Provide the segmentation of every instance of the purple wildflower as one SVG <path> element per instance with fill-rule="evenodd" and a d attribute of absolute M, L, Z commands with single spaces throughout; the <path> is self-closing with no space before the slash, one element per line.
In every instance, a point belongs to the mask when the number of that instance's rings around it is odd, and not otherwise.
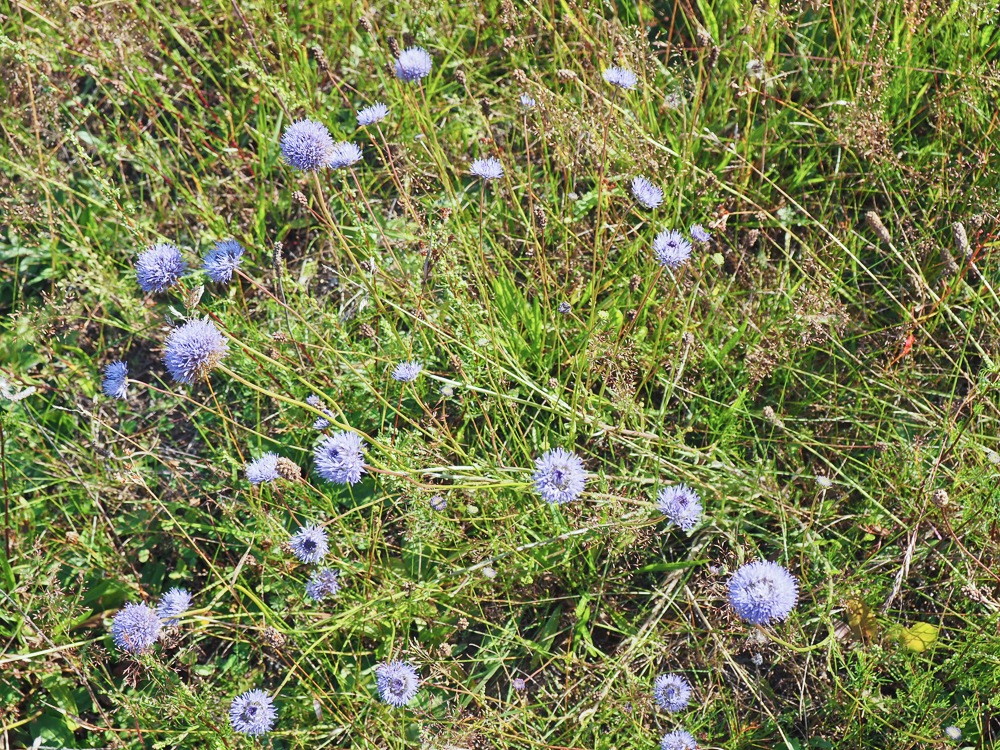
<path fill-rule="evenodd" d="M 243 693 L 232 701 L 229 712 L 229 718 L 230 724 L 235 731 L 255 737 L 266 733 L 271 730 L 277 717 L 277 712 L 274 706 L 273 699 L 265 692 L 259 689 L 255 689 Z"/>
<path fill-rule="evenodd" d="M 653 693 L 655 701 L 662 709 L 672 712 L 678 712 L 686 708 L 690 701 L 692 691 L 689 683 L 683 676 L 673 673 L 657 676 L 654 682 Z"/>
<path fill-rule="evenodd" d="M 326 568 L 321 568 L 313 573 L 312 577 L 305 587 L 306 595 L 315 601 L 319 602 L 328 597 L 336 595 L 340 591 L 339 572 Z"/>
<path fill-rule="evenodd" d="M 285 162 L 292 167 L 305 171 L 316 171 L 328 166 L 328 159 L 334 144 L 328 129 L 320 123 L 305 119 L 295 122 L 287 127 L 281 139 L 281 149 Z"/>
<path fill-rule="evenodd" d="M 143 291 L 149 293 L 160 293 L 177 282 L 186 269 L 187 265 L 177 247 L 169 243 L 153 244 L 138 256 L 135 264 L 137 280 Z"/>
<path fill-rule="evenodd" d="M 303 563 L 314 564 L 318 563 L 325 557 L 329 550 L 327 534 L 321 527 L 311 524 L 300 527 L 299 531 L 291 538 L 289 545 L 294 555 Z"/>
<path fill-rule="evenodd" d="M 116 645 L 121 649 L 130 653 L 137 654 L 149 650 L 155 643 L 160 635 L 161 621 L 155 610 L 143 603 L 130 603 L 116 613 L 112 623 L 111 634 Z"/>
<path fill-rule="evenodd" d="M 661 205 L 663 198 L 663 190 L 642 176 L 637 176 L 631 180 L 631 193 L 634 199 L 640 204 L 649 209 L 654 209 Z"/>
<path fill-rule="evenodd" d="M 432 67 L 432 58 L 426 50 L 420 47 L 410 47 L 401 53 L 395 64 L 395 74 L 401 81 L 409 83 L 416 82 L 430 74 Z"/>
<path fill-rule="evenodd" d="M 402 382 L 412 382 L 416 380 L 423 368 L 419 362 L 413 361 L 407 361 L 399 364 L 395 367 L 392 373 L 392 378 L 397 381 Z"/>
<path fill-rule="evenodd" d="M 213 249 L 208 252 L 204 258 L 202 267 L 206 274 L 216 283 L 228 283 L 231 279 L 234 272 L 242 263 L 245 250 L 241 244 L 233 239 L 228 239 L 216 243 Z"/>
<path fill-rule="evenodd" d="M 606 82 L 611 85 L 619 88 L 629 90 L 634 89 L 637 83 L 637 77 L 635 73 L 628 69 L 616 66 L 612 66 L 603 71 L 603 77 Z"/>
<path fill-rule="evenodd" d="M 123 361 L 116 361 L 108 364 L 105 368 L 102 389 L 104 394 L 110 397 L 123 400 L 127 399 L 128 377 L 128 367 Z"/>
<path fill-rule="evenodd" d="M 266 452 L 261 457 L 246 465 L 245 470 L 246 479 L 252 484 L 257 485 L 279 479 L 278 466 L 279 457 L 277 453 L 271 452 Z"/>
<path fill-rule="evenodd" d="M 379 122 L 383 120 L 388 116 L 389 112 L 387 105 L 381 102 L 377 102 L 358 111 L 356 117 L 357 123 L 359 127 L 368 126 Z"/>
<path fill-rule="evenodd" d="M 706 243 L 710 242 L 712 234 L 705 230 L 703 226 L 699 224 L 695 224 L 690 227 L 690 234 L 693 240 L 702 243 Z"/>
<path fill-rule="evenodd" d="M 401 707 L 410 703 L 419 689 L 420 680 L 416 670 L 410 663 L 399 661 L 394 661 L 376 666 L 376 679 L 378 692 L 384 702 L 397 707 Z"/>
<path fill-rule="evenodd" d="M 695 490 L 684 484 L 678 484 L 661 489 L 657 496 L 657 507 L 670 521 L 685 531 L 693 529 L 702 516 L 703 508 L 699 495 Z"/>
<path fill-rule="evenodd" d="M 470 167 L 470 173 L 475 176 L 487 181 L 497 180 L 503 177 L 504 171 L 502 164 L 499 160 L 493 157 L 489 157 L 482 159 L 476 159 Z"/>
<path fill-rule="evenodd" d="M 317 471 L 322 478 L 329 482 L 340 484 L 354 484 L 360 481 L 361 477 L 365 472 L 363 461 L 364 442 L 356 433 L 341 431 L 321 440 L 314 449 L 314 459 Z"/>
<path fill-rule="evenodd" d="M 192 596 L 186 589 L 178 587 L 173 587 L 161 596 L 160 601 L 157 607 L 157 613 L 164 625 L 171 626 L 177 625 L 179 621 L 178 617 L 190 608 Z"/>
<path fill-rule="evenodd" d="M 786 619 L 797 603 L 798 595 L 797 579 L 778 563 L 764 560 L 748 563 L 737 570 L 730 580 L 728 587 L 730 604 L 740 618 L 754 625 L 763 625 Z"/>
<path fill-rule="evenodd" d="M 191 320 L 170 332 L 167 339 L 164 360 L 167 370 L 176 382 L 189 384 L 207 375 L 228 353 L 228 347 L 224 338 L 213 323 L 207 320 Z"/>
<path fill-rule="evenodd" d="M 576 455 L 561 448 L 555 448 L 547 452 L 535 461 L 536 469 L 533 476 L 536 491 L 550 504 L 562 504 L 577 499 L 583 491 L 586 479 L 586 473 L 581 459 Z"/>
<path fill-rule="evenodd" d="M 653 249 L 660 264 L 669 268 L 676 269 L 689 259 L 692 248 L 691 243 L 675 230 L 663 230 L 654 238 Z"/>
<path fill-rule="evenodd" d="M 685 730 L 681 729 L 665 734 L 661 740 L 660 746 L 661 750 L 697 750 L 697 745 L 693 736 Z"/>

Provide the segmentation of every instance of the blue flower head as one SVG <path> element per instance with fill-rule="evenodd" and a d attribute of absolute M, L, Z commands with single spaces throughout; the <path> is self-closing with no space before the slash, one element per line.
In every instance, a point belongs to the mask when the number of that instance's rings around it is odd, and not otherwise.
<path fill-rule="evenodd" d="M 233 700 L 229 710 L 229 723 L 235 731 L 255 737 L 266 733 L 271 730 L 277 717 L 277 712 L 274 706 L 273 700 L 265 691 L 258 689 L 254 689 L 244 693 Z"/>
<path fill-rule="evenodd" d="M 470 167 L 470 173 L 487 181 L 497 180 L 503 177 L 504 171 L 502 164 L 499 160 L 493 157 L 488 157 L 484 159 L 476 159 Z"/>
<path fill-rule="evenodd" d="M 695 224 L 690 227 L 690 236 L 696 241 L 702 243 L 708 243 L 711 239 L 711 234 L 705 230 L 703 226 L 699 224 Z"/>
<path fill-rule="evenodd" d="M 190 384 L 206 376 L 228 353 L 228 347 L 222 335 L 211 321 L 195 319 L 187 322 L 181 326 L 172 330 L 167 339 L 164 360 L 167 369 L 175 382 Z"/>
<path fill-rule="evenodd" d="M 447 501 L 442 495 L 435 495 L 430 498 L 429 504 L 432 509 L 438 512 L 442 512 L 447 509 Z"/>
<path fill-rule="evenodd" d="M 690 258 L 692 248 L 691 243 L 675 230 L 663 230 L 654 238 L 653 249 L 659 263 L 665 267 L 675 269 L 679 267 Z"/>
<path fill-rule="evenodd" d="M 550 504 L 562 504 L 577 499 L 583 491 L 586 479 L 586 473 L 581 459 L 576 455 L 561 448 L 556 448 L 548 451 L 536 460 L 533 478 L 536 490 Z"/>
<path fill-rule="evenodd" d="M 155 643 L 160 635 L 161 627 L 161 621 L 156 611 L 144 603 L 130 603 L 116 613 L 113 619 L 111 633 L 115 644 L 121 649 L 130 653 L 136 654 L 148 651 Z"/>
<path fill-rule="evenodd" d="M 336 595 L 340 591 L 339 572 L 326 568 L 321 568 L 313 573 L 312 577 L 305 587 L 306 595 L 315 601 L 319 602 L 325 598 Z"/>
<path fill-rule="evenodd" d="M 137 280 L 143 291 L 149 293 L 161 293 L 178 281 L 186 269 L 187 265 L 177 247 L 169 243 L 153 244 L 138 256 L 135 264 Z"/>
<path fill-rule="evenodd" d="M 116 361 L 108 364 L 105 368 L 102 389 L 104 394 L 112 398 L 125 400 L 127 396 L 128 380 L 128 367 L 123 361 Z"/>
<path fill-rule="evenodd" d="M 563 301 L 559 303 L 557 310 L 561 314 L 566 315 L 572 312 L 572 308 L 571 304 L 567 301 Z"/>
<path fill-rule="evenodd" d="M 394 661 L 387 663 L 382 663 L 376 667 L 376 679 L 378 692 L 384 702 L 397 707 L 401 707 L 410 703 L 418 691 L 420 682 L 416 669 L 410 663 L 399 661 Z"/>
<path fill-rule="evenodd" d="M 325 417 L 316 418 L 312 425 L 313 429 L 319 430 L 323 430 L 330 426 L 332 419 L 334 419 L 334 414 L 328 408 L 322 408 L 321 410 Z M 318 396 L 314 394 L 306 398 L 306 403 L 314 407 L 319 408 L 322 402 Z"/>
<path fill-rule="evenodd" d="M 280 145 L 284 161 L 292 167 L 305 171 L 317 171 L 327 166 L 330 153 L 334 145 L 331 135 L 325 126 L 315 121 L 304 119 L 289 125 L 282 136 Z"/>
<path fill-rule="evenodd" d="M 331 149 L 328 160 L 328 165 L 330 168 L 337 169 L 348 167 L 358 162 L 362 157 L 362 152 L 359 146 L 352 142 L 339 142 Z"/>
<path fill-rule="evenodd" d="M 173 587 L 162 595 L 156 611 L 158 615 L 165 625 L 170 626 L 174 626 L 178 624 L 178 617 L 190 608 L 192 596 L 186 589 L 178 587 Z"/>
<path fill-rule="evenodd" d="M 515 691 L 519 692 L 523 692 L 526 688 L 526 681 L 522 678 L 519 677 L 512 680 L 512 686 Z"/>
<path fill-rule="evenodd" d="M 423 368 L 419 362 L 413 361 L 407 361 L 399 364 L 395 367 L 392 373 L 392 378 L 400 382 L 412 382 L 416 380 Z"/>
<path fill-rule="evenodd" d="M 325 557 L 329 550 L 327 534 L 321 527 L 313 525 L 305 525 L 292 537 L 289 544 L 294 555 L 303 563 L 314 564 L 318 563 Z"/>
<path fill-rule="evenodd" d="M 729 602 L 739 617 L 750 624 L 763 625 L 786 619 L 797 603 L 798 595 L 797 579 L 779 564 L 767 560 L 748 563 L 737 570 L 730 580 L 728 587 Z"/>
<path fill-rule="evenodd" d="M 526 93 L 521 93 L 519 99 L 521 106 L 526 109 L 531 109 L 536 107 L 537 103 L 535 99 Z"/>
<path fill-rule="evenodd" d="M 655 701 L 662 709 L 672 712 L 679 712 L 686 708 L 690 701 L 692 690 L 688 681 L 681 675 L 669 673 L 657 677 L 654 682 L 653 693 Z"/>
<path fill-rule="evenodd" d="M 660 746 L 661 750 L 697 750 L 697 745 L 693 736 L 685 730 L 681 729 L 665 734 L 661 740 Z"/>
<path fill-rule="evenodd" d="M 232 239 L 216 242 L 213 249 L 206 254 L 203 260 L 202 268 L 212 281 L 219 283 L 228 283 L 231 279 L 234 272 L 242 263 L 245 250 L 240 243 Z"/>
<path fill-rule="evenodd" d="M 261 457 L 246 465 L 245 470 L 246 478 L 251 484 L 256 485 L 273 481 L 279 478 L 278 465 L 279 457 L 277 453 L 271 452 L 266 452 Z"/>
<path fill-rule="evenodd" d="M 629 90 L 634 89 L 637 83 L 637 77 L 635 73 L 628 69 L 616 66 L 612 66 L 603 71 L 603 77 L 606 82 L 611 85 L 619 88 Z"/>
<path fill-rule="evenodd" d="M 368 126 L 382 121 L 388 116 L 389 112 L 387 105 L 381 102 L 376 103 L 364 108 L 357 113 L 356 117 L 358 126 L 361 127 Z"/>
<path fill-rule="evenodd" d="M 695 490 L 684 484 L 678 484 L 661 489 L 657 496 L 657 507 L 670 521 L 685 531 L 689 531 L 694 528 L 702 516 L 703 508 L 699 495 Z"/>
<path fill-rule="evenodd" d="M 341 431 L 321 440 L 314 449 L 314 460 L 317 472 L 326 481 L 338 484 L 356 484 L 365 472 L 363 461 L 364 441 L 354 432 Z"/>
<path fill-rule="evenodd" d="M 631 192 L 634 199 L 640 204 L 646 208 L 653 209 L 657 208 L 663 202 L 663 193 L 662 189 L 658 187 L 642 176 L 637 176 L 631 180 Z"/>
<path fill-rule="evenodd" d="M 416 82 L 430 74 L 432 67 L 432 59 L 428 52 L 420 47 L 411 47 L 401 52 L 395 64 L 395 74 L 401 81 L 409 83 Z"/>

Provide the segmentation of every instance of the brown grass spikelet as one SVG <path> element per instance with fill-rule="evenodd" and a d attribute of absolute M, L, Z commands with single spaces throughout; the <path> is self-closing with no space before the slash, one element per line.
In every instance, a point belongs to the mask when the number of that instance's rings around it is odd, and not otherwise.
<path fill-rule="evenodd" d="M 879 239 L 888 244 L 892 244 L 892 239 L 891 235 L 878 214 L 873 209 L 865 213 L 865 221 Z"/>

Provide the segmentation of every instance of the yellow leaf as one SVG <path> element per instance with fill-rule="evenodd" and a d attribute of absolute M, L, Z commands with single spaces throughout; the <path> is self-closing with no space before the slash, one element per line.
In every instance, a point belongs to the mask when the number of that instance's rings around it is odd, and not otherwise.
<path fill-rule="evenodd" d="M 855 599 L 846 602 L 846 608 L 848 616 L 848 621 L 853 637 L 858 640 L 871 640 L 878 634 L 878 626 L 870 607 L 862 600 Z"/>
<path fill-rule="evenodd" d="M 918 622 L 909 628 L 901 628 L 899 636 L 900 640 L 904 647 L 915 652 L 923 652 L 928 648 L 936 641 L 939 630 L 936 626 L 925 622 Z"/>

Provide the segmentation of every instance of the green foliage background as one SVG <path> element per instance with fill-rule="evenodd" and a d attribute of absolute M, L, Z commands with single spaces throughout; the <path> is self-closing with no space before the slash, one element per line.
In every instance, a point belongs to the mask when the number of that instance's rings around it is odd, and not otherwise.
<path fill-rule="evenodd" d="M 276 695 L 280 721 L 262 743 L 278 748 L 361 747 L 650 749 L 663 733 L 684 725 L 708 748 L 991 747 L 999 731 L 997 343 L 997 185 L 998 16 L 994 5 L 960 0 L 798 2 L 459 3 L 52 2 L 0 5 L 0 313 L 0 357 L 5 545 L 0 551 L 0 739 L 5 747 L 251 747 L 226 724 L 229 700 L 255 686 Z M 214 242 L 233 236 L 249 250 L 241 278 L 224 288 L 191 273 L 176 293 L 144 298 L 134 281 L 135 252 L 159 240 L 177 243 L 193 265 Z M 725 603 L 725 581 L 742 562 L 776 559 L 800 578 L 800 603 L 788 622 L 759 634 L 735 619 Z M 112 646 L 109 619 L 127 601 L 153 601 L 174 584 L 195 592 L 195 607 L 152 653 L 132 661 Z M 351 489 L 323 484 L 311 469 L 313 394 L 369 443 L 370 476 Z M 160 357 L 171 323 L 207 314 L 230 338 L 231 354 L 206 383 L 180 388 L 167 379 Z M 281 163 L 280 133 L 305 116 L 365 149 L 357 171 L 306 176 Z M 283 546 L 304 521 L 323 522 L 346 588 L 319 606 L 303 596 L 309 573 Z M 532 460 L 556 445 L 576 450 L 592 475 L 582 500 L 550 508 L 531 489 Z M 412 709 L 394 710 L 376 700 L 373 667 L 389 657 L 417 663 L 425 684 Z M 660 229 L 707 225 L 714 239 L 676 273 L 659 271 L 649 246 Z M 654 508 L 657 489 L 680 481 L 699 490 L 706 518 L 690 535 L 670 528 Z M 391 37 L 427 48 L 435 68 L 421 86 L 401 87 L 391 73 Z M 304 480 L 250 489 L 244 463 L 272 449 L 303 467 Z M 660 671 L 684 672 L 697 699 L 677 717 L 654 710 L 650 683 Z M 126 403 L 101 396 L 100 368 L 120 357 L 134 379 Z M 634 208 L 626 186 L 639 173 L 665 187 L 665 203 L 654 212 Z M 485 189 L 467 174 L 473 157 L 499 155 L 507 175 Z M 355 128 L 354 111 L 379 99 L 393 111 L 380 130 Z M 600 77 L 611 63 L 637 71 L 638 90 L 615 93 Z M 424 363 L 422 378 L 406 387 L 388 376 L 406 358 Z M 922 622 L 939 629 L 926 649 L 905 648 L 907 631 Z M 945 739 L 948 724 L 964 730 L 962 744 Z M 433 494 L 448 499 L 445 513 L 429 509 Z"/>

